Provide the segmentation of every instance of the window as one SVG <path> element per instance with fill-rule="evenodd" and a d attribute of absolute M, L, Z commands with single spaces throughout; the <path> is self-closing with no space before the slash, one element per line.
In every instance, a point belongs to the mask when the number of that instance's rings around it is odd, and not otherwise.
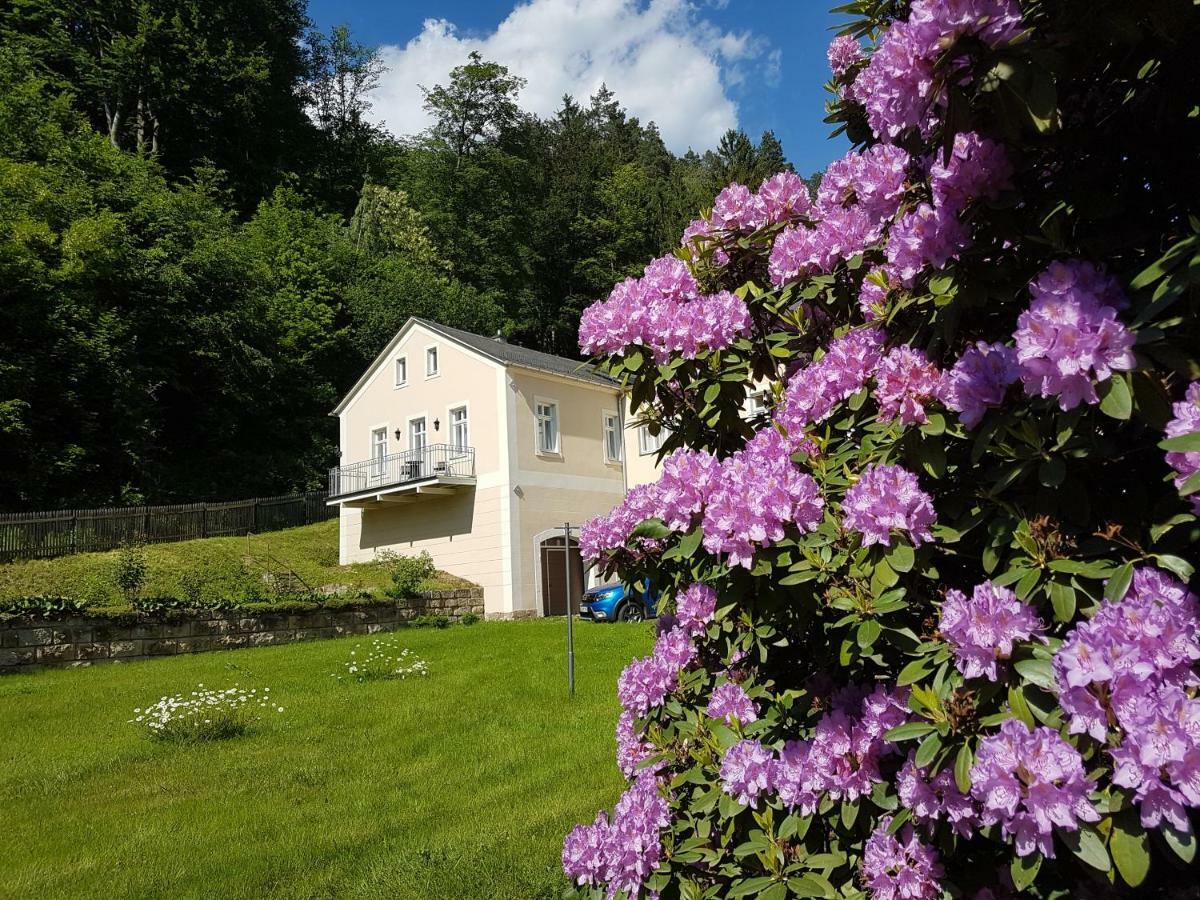
<path fill-rule="evenodd" d="M 407 358 L 402 356 L 395 359 L 395 387 L 404 387 L 407 383 Z"/>
<path fill-rule="evenodd" d="M 639 446 L 639 451 L 640 455 L 648 455 L 657 453 L 665 441 L 667 434 L 666 429 L 661 427 L 658 435 L 651 434 L 648 425 L 643 425 L 638 428 Z"/>
<path fill-rule="evenodd" d="M 384 474 L 386 463 L 388 435 L 387 426 L 371 430 L 371 477 L 379 478 Z"/>
<path fill-rule="evenodd" d="M 457 449 L 465 449 L 469 447 L 469 433 L 467 408 L 464 406 L 451 409 L 449 414 L 450 424 L 450 437 L 452 446 Z"/>
<path fill-rule="evenodd" d="M 759 391 L 750 394 L 747 400 L 746 411 L 749 417 L 759 416 L 767 411 L 767 391 Z"/>
<path fill-rule="evenodd" d="M 424 449 L 426 445 L 426 421 L 424 417 L 413 419 L 409 421 L 409 451 L 419 451 Z"/>
<path fill-rule="evenodd" d="M 426 349 L 426 378 L 437 376 L 439 373 L 439 367 L 438 348 L 435 346 Z"/>
<path fill-rule="evenodd" d="M 620 462 L 622 457 L 622 448 L 620 419 L 616 413 L 606 412 L 603 415 L 603 425 L 605 456 L 606 462 Z"/>
<path fill-rule="evenodd" d="M 558 406 L 556 402 L 537 400 L 535 406 L 537 449 L 539 453 L 559 453 L 558 412 Z"/>

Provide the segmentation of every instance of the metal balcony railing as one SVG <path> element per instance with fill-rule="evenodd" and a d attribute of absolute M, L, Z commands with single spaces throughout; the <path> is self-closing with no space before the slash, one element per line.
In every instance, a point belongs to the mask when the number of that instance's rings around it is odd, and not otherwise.
<path fill-rule="evenodd" d="M 433 444 L 420 449 L 400 452 L 331 469 L 329 473 L 329 495 L 335 497 L 437 478 L 475 478 L 475 448 L 445 444 Z"/>

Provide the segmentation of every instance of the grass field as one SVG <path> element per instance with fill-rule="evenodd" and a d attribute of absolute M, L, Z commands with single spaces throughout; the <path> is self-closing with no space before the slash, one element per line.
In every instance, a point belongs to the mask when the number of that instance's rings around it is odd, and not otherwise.
<path fill-rule="evenodd" d="M 557 898 L 567 885 L 558 868 L 562 836 L 616 799 L 622 783 L 614 764 L 615 680 L 625 662 L 652 647 L 652 627 L 580 623 L 576 630 L 578 693 L 567 698 L 562 619 L 400 631 L 399 641 L 429 662 L 427 679 L 353 684 L 333 678 L 361 637 L 0 678 L 0 897 L 250 897 Z M 233 685 L 268 688 L 285 710 L 238 739 L 195 745 L 155 743 L 128 722 L 134 709 L 170 693 Z"/>
<path fill-rule="evenodd" d="M 377 563 L 338 566 L 338 521 L 330 521 L 251 537 L 210 538 L 144 547 L 148 575 L 142 593 L 147 596 L 181 597 L 181 580 L 187 573 L 204 581 L 207 599 L 227 599 L 243 587 L 245 578 L 241 564 L 242 556 L 271 554 L 316 589 L 330 585 L 343 585 L 353 589 L 379 592 L 390 582 L 389 572 Z M 0 599 L 46 594 L 61 595 L 100 606 L 122 604 L 114 579 L 117 551 L 102 553 L 87 553 L 44 560 L 32 560 L 0 566 Z M 442 572 L 429 588 L 461 586 L 466 583 Z"/>

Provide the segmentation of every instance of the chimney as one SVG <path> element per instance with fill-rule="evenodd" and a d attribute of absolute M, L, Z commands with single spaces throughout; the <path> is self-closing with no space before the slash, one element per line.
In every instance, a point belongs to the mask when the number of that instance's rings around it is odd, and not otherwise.
<path fill-rule="evenodd" d="M 494 341 L 498 343 L 506 343 L 506 340 L 499 328 L 493 338 Z"/>

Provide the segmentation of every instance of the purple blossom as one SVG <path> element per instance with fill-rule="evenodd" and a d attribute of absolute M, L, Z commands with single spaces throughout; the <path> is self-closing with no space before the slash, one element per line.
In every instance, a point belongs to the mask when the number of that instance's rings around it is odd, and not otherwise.
<path fill-rule="evenodd" d="M 655 655 L 636 658 L 627 665 L 618 679 L 617 691 L 618 699 L 624 709 L 638 716 L 644 716 L 650 709 L 661 705 L 667 694 L 677 686 L 678 668 L 671 668 Z"/>
<path fill-rule="evenodd" d="M 884 464 L 873 464 L 868 466 L 860 478 L 846 493 L 843 505 L 845 527 L 863 533 L 865 547 L 875 544 L 891 546 L 892 530 L 905 532 L 914 547 L 933 538 L 929 528 L 937 521 L 930 497 L 920 487 L 915 475 L 898 465 Z"/>
<path fill-rule="evenodd" d="M 752 232 L 766 224 L 767 218 L 765 206 L 761 198 L 741 184 L 732 183 L 720 191 L 714 201 L 711 219 L 713 226 L 726 231 L 745 232 Z"/>
<path fill-rule="evenodd" d="M 960 213 L 968 201 L 979 199 L 994 200 L 1005 190 L 1010 188 L 1013 169 L 1003 145 L 973 132 L 961 132 L 956 134 L 950 159 L 944 161 L 940 152 L 934 156 L 929 171 L 931 189 L 935 207 L 944 207 Z"/>
<path fill-rule="evenodd" d="M 619 716 L 615 731 L 618 769 L 628 778 L 634 776 L 642 762 L 655 752 L 655 747 L 641 737 L 636 728 L 636 717 L 631 711 L 625 709 Z M 652 768 L 656 771 L 661 768 L 662 762 Z"/>
<path fill-rule="evenodd" d="M 813 531 L 821 520 L 824 502 L 813 478 L 799 469 L 791 459 L 792 450 L 773 427 L 759 431 L 746 447 L 722 461 L 720 473 L 708 498 L 703 517 L 704 546 L 710 553 L 727 556 L 728 565 L 748 567 L 752 565 L 756 548 L 769 546 L 783 538 L 788 527 L 793 525 L 804 531 Z"/>
<path fill-rule="evenodd" d="M 927 266 L 942 270 L 951 259 L 957 259 L 962 251 L 971 245 L 971 233 L 958 218 L 957 211 L 951 207 L 934 207 L 927 203 L 922 203 L 902 217 L 891 230 L 885 251 L 889 268 L 903 284 L 910 285 Z"/>
<path fill-rule="evenodd" d="M 1015 340 L 1020 373 L 1027 394 L 1058 398 L 1060 408 L 1066 412 L 1083 402 L 1094 404 L 1100 402 L 1092 382 L 1108 380 L 1114 370 L 1132 369 L 1136 361 L 1132 351 L 1134 337 L 1117 318 L 1117 309 L 1126 303 L 1118 283 L 1099 268 L 1083 261 L 1054 262 L 1030 286 L 1031 306 L 1019 316 Z"/>
<path fill-rule="evenodd" d="M 930 362 L 922 351 L 903 345 L 890 351 L 884 356 L 875 374 L 876 386 L 873 394 L 879 406 L 880 418 L 888 422 L 898 416 L 902 425 L 924 424 L 927 420 L 924 404 L 936 396 L 941 376 L 936 366 Z"/>
<path fill-rule="evenodd" d="M 998 680 L 997 661 L 1008 659 L 1012 654 L 1014 642 L 1042 636 L 1044 627 L 1031 606 L 1024 603 L 1009 589 L 986 581 L 975 587 L 970 599 L 959 590 L 949 590 L 941 609 L 939 629 L 953 650 L 957 668 L 967 678 L 985 677 L 993 682 Z"/>
<path fill-rule="evenodd" d="M 1173 405 L 1174 418 L 1166 425 L 1166 434 L 1168 438 L 1180 437 L 1200 431 L 1200 381 L 1194 381 L 1187 387 L 1184 400 Z M 1200 451 L 1169 451 L 1166 455 L 1166 462 L 1176 472 L 1174 481 L 1177 488 L 1182 488 L 1183 484 L 1200 469 Z M 1194 511 L 1200 514 L 1200 493 L 1191 496 L 1191 503 Z"/>
<path fill-rule="evenodd" d="M 685 229 L 682 235 L 680 245 L 688 250 L 694 262 L 698 257 L 698 252 L 705 250 L 711 245 L 713 249 L 711 260 L 716 266 L 725 266 L 729 260 L 728 254 L 722 246 L 722 237 L 717 228 L 707 219 L 701 218 L 692 221 Z"/>
<path fill-rule="evenodd" d="M 1089 734 L 1098 741 L 1113 744 L 1114 782 L 1134 791 L 1145 827 L 1156 827 L 1165 818 L 1178 828 L 1187 829 L 1183 806 L 1200 806 L 1200 702 L 1185 692 L 1200 683 L 1193 668 L 1200 657 L 1200 608 L 1196 597 L 1174 578 L 1154 568 L 1138 568 L 1123 599 L 1103 602 L 1091 619 L 1075 625 L 1056 654 L 1053 664 L 1060 703 L 1069 717 L 1069 732 Z M 1116 742 L 1109 739 L 1111 729 L 1117 730 Z"/>
<path fill-rule="evenodd" d="M 891 816 L 883 818 L 863 846 L 862 877 L 871 894 L 872 900 L 935 900 L 943 895 L 938 880 L 944 873 L 936 851 L 920 841 L 911 825 L 905 825 L 899 831 L 899 837 L 888 832 Z"/>
<path fill-rule="evenodd" d="M 712 693 L 704 714 L 715 719 L 723 719 L 732 726 L 734 717 L 743 725 L 750 724 L 758 719 L 757 711 L 754 703 L 740 686 L 731 681 L 717 686 Z"/>
<path fill-rule="evenodd" d="M 844 207 L 838 206 L 822 213 L 822 217 L 812 228 L 801 225 L 786 228 L 777 236 L 768 261 L 768 272 L 773 285 L 782 286 L 804 275 L 830 272 L 840 261 L 852 258 L 880 240 L 882 233 L 882 223 L 872 218 L 866 210 L 859 206 Z"/>
<path fill-rule="evenodd" d="M 755 806 L 759 797 L 775 789 L 773 774 L 776 760 L 773 753 L 756 740 L 743 740 L 728 749 L 724 755 L 719 772 L 724 792 L 744 805 Z"/>
<path fill-rule="evenodd" d="M 657 867 L 662 853 L 660 831 L 670 824 L 669 807 L 659 791 L 657 781 L 652 773 L 643 771 L 621 797 L 614 809 L 611 821 L 601 811 L 592 825 L 578 825 L 566 838 L 562 855 L 563 871 L 578 886 L 607 887 L 607 897 L 613 897 L 623 891 L 634 897 Z"/>
<path fill-rule="evenodd" d="M 823 217 L 840 209 L 855 209 L 861 211 L 875 227 L 894 216 L 905 194 L 911 158 L 904 149 L 891 145 L 879 144 L 860 152 L 852 151 L 830 164 L 823 175 L 817 191 L 817 211 Z"/>
<path fill-rule="evenodd" d="M 931 829 L 941 820 L 946 820 L 956 834 L 969 838 L 978 822 L 975 806 L 970 797 L 959 790 L 951 769 L 944 769 L 930 779 L 926 771 L 916 766 L 911 754 L 905 765 L 898 774 L 896 780 L 897 793 L 902 804 L 912 812 L 914 821 Z"/>
<path fill-rule="evenodd" d="M 717 599 L 716 591 L 706 585 L 697 583 L 690 585 L 679 593 L 677 600 L 677 614 L 679 625 L 693 635 L 704 631 L 706 625 L 714 619 Z"/>
<path fill-rule="evenodd" d="M 831 72 L 835 78 L 840 78 L 863 57 L 862 47 L 854 37 L 847 35 L 843 35 L 835 38 L 830 44 L 827 50 L 827 58 Z"/>
<path fill-rule="evenodd" d="M 891 290 L 899 285 L 898 281 L 894 281 L 885 269 L 878 267 L 871 270 L 864 279 L 860 287 L 859 298 L 859 306 L 865 321 L 871 321 L 886 312 L 888 296 Z"/>
<path fill-rule="evenodd" d="M 946 407 L 959 413 L 959 420 L 968 428 L 973 428 L 980 422 L 987 408 L 1002 406 L 1008 387 L 1020 378 L 1016 350 L 1000 344 L 988 344 L 981 341 L 968 348 L 951 369 L 944 373 L 937 394 Z"/>
<path fill-rule="evenodd" d="M 675 673 L 679 670 L 686 668 L 694 661 L 697 652 L 690 635 L 684 628 L 676 627 L 658 636 L 655 646 L 654 656 L 664 667 Z"/>
<path fill-rule="evenodd" d="M 807 426 L 820 422 L 832 414 L 837 405 L 863 388 L 880 363 L 883 334 L 878 328 L 853 331 L 831 341 L 826 354 L 792 376 L 787 385 L 784 398 L 775 420 L 786 429 L 790 437 L 804 434 Z"/>
<path fill-rule="evenodd" d="M 1080 822 L 1095 822 L 1101 817 L 1086 797 L 1093 784 L 1087 780 L 1081 755 L 1052 728 L 1041 726 L 1031 730 L 1019 719 L 1008 719 L 1001 724 L 999 732 L 985 738 L 980 742 L 970 774 L 972 782 L 971 795 L 980 805 L 980 820 L 985 825 L 1000 824 L 1003 835 L 1013 838 L 1017 855 L 1026 856 L 1036 851 L 1048 858 L 1054 858 L 1053 828 L 1076 832 Z"/>
<path fill-rule="evenodd" d="M 813 206 L 807 184 L 793 172 L 785 171 L 769 177 L 762 182 L 757 195 L 764 211 L 767 224 L 775 224 L 793 220 L 799 217 L 809 215 Z"/>

